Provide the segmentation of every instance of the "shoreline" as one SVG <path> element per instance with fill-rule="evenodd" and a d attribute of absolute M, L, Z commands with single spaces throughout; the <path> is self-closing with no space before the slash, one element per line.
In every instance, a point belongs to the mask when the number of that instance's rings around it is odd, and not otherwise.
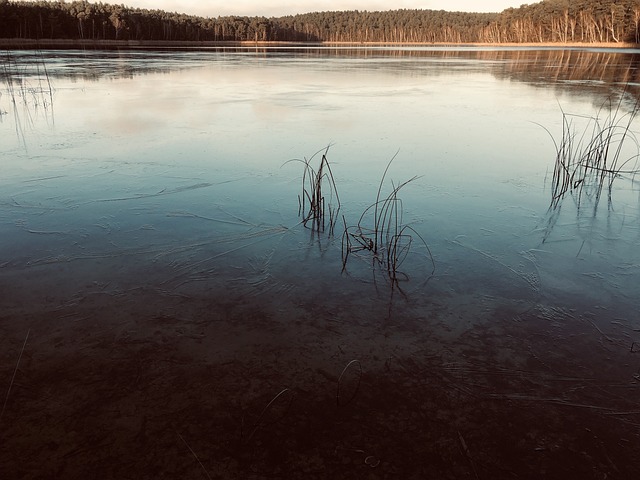
<path fill-rule="evenodd" d="M 440 43 L 378 42 L 267 42 L 244 41 L 240 42 L 230 41 L 180 41 L 140 40 L 94 40 L 72 39 L 36 39 L 2 38 L 0 42 L 0 47 L 6 49 L 39 49 L 43 48 L 54 49 L 87 48 L 200 48 L 227 47 L 274 47 L 297 46 L 320 47 L 378 47 L 382 46 L 397 47 L 444 47 L 457 48 L 461 47 L 492 48 L 555 48 L 560 49 L 575 48 L 639 49 L 640 44 L 632 43 L 583 43 L 579 42 L 559 43 L 544 42 L 540 43 L 457 43 L 445 42 Z"/>

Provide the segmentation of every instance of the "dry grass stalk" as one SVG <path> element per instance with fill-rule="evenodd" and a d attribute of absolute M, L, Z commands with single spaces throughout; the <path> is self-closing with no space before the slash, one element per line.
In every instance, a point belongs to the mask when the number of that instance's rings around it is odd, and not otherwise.
<path fill-rule="evenodd" d="M 335 225 L 341 205 L 334 178 L 327 156 L 330 145 L 308 158 L 290 160 L 284 164 L 294 161 L 303 163 L 302 192 L 298 197 L 299 207 L 299 214 L 302 218 L 302 222 L 305 227 L 311 228 L 313 232 L 319 233 L 323 232 L 328 228 L 329 235 L 333 235 Z M 312 162 L 321 153 L 321 160 L 315 169 Z"/>
<path fill-rule="evenodd" d="M 415 176 L 397 186 L 392 182 L 391 192 L 383 199 L 382 192 L 384 183 L 391 164 L 397 154 L 387 164 L 379 184 L 375 202 L 364 210 L 355 226 L 348 226 L 343 216 L 344 227 L 342 242 L 343 271 L 345 270 L 350 255 L 365 252 L 371 253 L 375 264 L 383 268 L 394 286 L 401 279 L 407 276 L 399 270 L 410 252 L 412 244 L 417 240 L 426 248 L 428 260 L 432 267 L 431 275 L 435 268 L 433 257 L 427 243 L 414 228 L 405 224 L 403 218 L 403 204 L 398 195 L 401 189 L 419 177 Z"/>
<path fill-rule="evenodd" d="M 585 199 L 589 199 L 596 210 L 603 191 L 607 189 L 609 202 L 614 181 L 626 175 L 634 175 L 640 172 L 638 161 L 640 157 L 640 145 L 631 127 L 640 109 L 640 101 L 636 101 L 627 112 L 623 111 L 624 93 L 616 103 L 611 99 L 603 104 L 595 116 L 591 117 L 569 114 L 562 110 L 562 133 L 559 141 L 544 127 L 553 140 L 556 152 L 551 188 L 552 196 L 550 206 L 551 211 L 557 209 L 567 194 L 573 195 L 579 210 Z M 584 125 L 581 131 L 575 124 L 580 122 Z"/>

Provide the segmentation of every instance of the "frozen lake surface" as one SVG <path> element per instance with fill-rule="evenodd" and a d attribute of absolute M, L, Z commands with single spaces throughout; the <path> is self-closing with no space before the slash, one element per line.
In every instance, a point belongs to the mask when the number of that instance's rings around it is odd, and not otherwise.
<path fill-rule="evenodd" d="M 640 93 L 640 51 L 584 49 L 314 48 L 292 47 L 197 50 L 11 51 L 0 54 L 0 400 L 0 475 L 7 478 L 158 478 L 601 478 L 628 478 L 640 468 L 640 214 L 635 110 Z M 628 125 L 620 155 L 626 166 L 602 191 L 575 188 L 552 206 L 556 145 L 562 143 L 564 111 L 576 145 L 593 133 L 594 117 Z M 316 171 L 325 153 L 333 176 L 323 177 L 327 229 L 318 232 L 303 225 L 299 213 L 305 161 Z M 398 264 L 389 270 L 389 250 L 344 252 L 358 238 L 375 239 L 376 213 L 386 205 L 395 214 L 381 243 L 400 241 Z"/>

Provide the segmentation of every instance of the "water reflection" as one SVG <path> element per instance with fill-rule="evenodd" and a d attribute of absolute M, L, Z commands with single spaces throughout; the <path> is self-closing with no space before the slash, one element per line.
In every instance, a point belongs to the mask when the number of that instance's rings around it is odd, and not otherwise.
<path fill-rule="evenodd" d="M 203 61 L 223 62 L 242 61 L 248 57 L 256 59 L 271 59 L 311 60 L 315 59 L 384 60 L 379 66 L 387 65 L 391 69 L 399 68 L 398 74 L 416 74 L 415 69 L 417 65 L 449 64 L 482 71 L 490 64 L 490 71 L 498 77 L 538 84 L 558 83 L 558 88 L 567 88 L 565 82 L 578 82 L 593 89 L 614 87 L 618 84 L 627 84 L 635 87 L 640 81 L 638 70 L 640 51 L 631 49 L 559 48 L 494 48 L 471 47 L 467 48 L 401 47 L 213 47 L 199 49 L 89 50 L 13 51 L 0 54 L 0 62 L 3 66 L 0 76 L 5 81 L 11 76 L 25 77 L 42 75 L 43 57 L 47 59 L 46 74 L 53 78 L 62 77 L 95 80 L 102 78 L 130 78 L 134 75 L 165 72 L 202 66 Z M 423 74 L 442 74 L 441 70 L 433 68 Z"/>

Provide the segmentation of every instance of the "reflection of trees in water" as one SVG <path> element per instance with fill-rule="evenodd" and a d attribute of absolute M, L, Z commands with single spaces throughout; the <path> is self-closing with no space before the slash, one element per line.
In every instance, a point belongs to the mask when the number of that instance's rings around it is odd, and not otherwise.
<path fill-rule="evenodd" d="M 544 47 L 478 47 L 456 48 L 443 47 L 433 48 L 409 47 L 404 48 L 386 47 L 349 47 L 320 47 L 296 50 L 296 54 L 317 58 L 334 56 L 373 59 L 408 59 L 442 61 L 480 62 L 477 69 L 483 69 L 486 62 L 491 64 L 490 71 L 498 78 L 510 79 L 546 88 L 552 85 L 561 93 L 569 95 L 576 94 L 583 96 L 587 94 L 595 97 L 594 104 L 598 106 L 613 94 L 623 90 L 635 100 L 628 107 L 632 108 L 636 98 L 640 98 L 640 50 L 627 51 L 608 49 L 595 49 Z M 437 75 L 450 72 L 445 69 L 433 69 L 423 73 Z M 252 50 L 268 55 L 279 50 L 259 49 Z M 286 49 L 280 49 L 281 54 L 285 54 Z M 580 89 L 574 88 L 579 83 Z"/>
<path fill-rule="evenodd" d="M 130 49 L 120 50 L 89 51 L 77 50 L 47 50 L 25 51 L 14 54 L 0 54 L 0 81 L 9 77 L 15 79 L 30 79 L 31 83 L 40 82 L 45 77 L 47 81 L 58 78 L 63 78 L 74 80 L 98 81 L 105 78 L 133 78 L 137 76 L 146 74 L 165 73 L 193 67 L 193 62 L 186 59 L 173 56 L 169 58 L 160 52 L 141 52 Z"/>
<path fill-rule="evenodd" d="M 331 59 L 335 58 L 381 60 L 393 59 L 400 62 L 388 65 L 398 75 L 408 74 L 435 75 L 450 73 L 450 69 L 420 68 L 419 63 L 412 63 L 403 69 L 402 60 L 410 60 L 449 63 L 458 60 L 470 68 L 485 69 L 486 63 L 491 63 L 490 70 L 497 78 L 506 78 L 548 88 L 553 84 L 560 93 L 571 95 L 578 92 L 574 85 L 580 83 L 579 95 L 586 93 L 595 96 L 598 105 L 623 85 L 631 96 L 640 99 L 640 53 L 630 53 L 613 50 L 597 50 L 550 48 L 508 48 L 388 47 L 361 47 L 321 46 L 316 47 L 218 46 L 209 48 L 159 49 L 138 50 L 118 47 L 111 50 L 57 50 L 46 59 L 47 78 L 66 78 L 92 80 L 104 78 L 132 78 L 139 75 L 170 72 L 198 66 L 224 55 L 239 55 L 262 58 Z M 8 62 L 9 55 L 0 55 L 0 81 L 10 73 L 14 78 L 41 76 L 44 64 L 42 51 L 24 53 Z M 384 66 L 376 64 L 376 68 Z"/>
<path fill-rule="evenodd" d="M 640 99 L 640 53 L 630 53 L 608 50 L 598 51 L 578 49 L 547 49 L 545 50 L 515 50 L 483 53 L 483 59 L 501 62 L 493 68 L 495 76 L 512 79 L 535 85 L 543 85 L 546 89 L 550 83 L 554 85 L 558 92 L 569 95 L 578 93 L 582 96 L 586 93 L 595 97 L 594 104 L 598 106 L 613 94 L 623 91 L 634 100 L 625 107 L 634 109 L 635 99 Z M 581 86 L 578 92 L 575 87 L 576 83 Z"/>
<path fill-rule="evenodd" d="M 218 47 L 207 51 L 221 53 L 251 53 L 265 58 L 276 56 L 319 59 L 326 58 L 387 59 L 408 60 L 453 61 L 458 60 L 462 62 L 479 61 L 478 69 L 484 68 L 483 63 L 491 63 L 491 72 L 498 78 L 506 78 L 548 88 L 551 83 L 561 93 L 570 95 L 576 92 L 575 84 L 580 84 L 580 95 L 588 94 L 596 97 L 595 104 L 599 105 L 615 92 L 619 92 L 621 85 L 632 98 L 640 98 L 640 53 L 623 52 L 609 49 L 598 50 L 551 48 L 492 47 L 488 48 L 474 47 L 460 48 L 438 47 L 326 47 Z M 427 75 L 450 73 L 449 69 L 422 69 L 421 73 Z M 393 65 L 397 74 L 404 74 L 401 65 Z M 412 75 L 417 65 L 412 64 Z"/>

